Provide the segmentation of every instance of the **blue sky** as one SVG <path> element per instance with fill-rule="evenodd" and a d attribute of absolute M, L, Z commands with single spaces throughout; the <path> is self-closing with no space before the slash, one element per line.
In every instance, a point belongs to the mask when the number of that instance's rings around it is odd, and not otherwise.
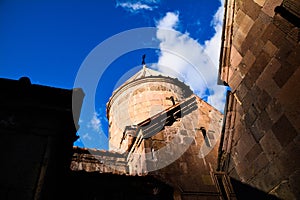
<path fill-rule="evenodd" d="M 188 84 L 196 93 L 221 111 L 225 101 L 225 88 L 216 84 L 223 14 L 222 2 L 218 0 L 205 1 L 201 0 L 143 0 L 135 1 L 119 0 L 87 1 L 71 0 L 1 0 L 0 8 L 0 78 L 18 79 L 23 76 L 29 77 L 32 83 L 68 89 L 72 89 L 79 70 L 90 53 L 101 43 L 116 35 L 132 29 L 146 27 L 156 27 L 155 38 L 158 42 L 158 49 L 149 48 L 139 49 L 120 55 L 107 66 L 99 79 L 96 94 L 86 93 L 86 97 L 95 99 L 94 112 L 83 111 L 80 119 L 79 140 L 74 144 L 91 148 L 107 149 L 107 120 L 105 116 L 105 106 L 112 92 L 120 83 L 120 79 L 123 80 L 136 72 L 141 68 L 141 55 L 146 54 L 146 61 L 150 68 L 172 75 L 179 75 L 181 80 Z M 188 64 L 177 57 L 162 49 L 168 49 L 178 53 L 189 60 Z M 117 48 L 122 48 L 123 42 L 113 46 L 107 51 L 113 51 Z M 196 67 L 204 81 L 199 80 L 199 75 L 195 75 L 195 68 L 188 66 L 191 64 Z M 177 31 L 173 33 L 165 33 L 164 29 Z M 105 53 L 99 56 L 100 62 L 105 57 Z M 171 66 L 172 70 L 161 66 Z M 83 107 L 87 104 L 85 100 Z"/>

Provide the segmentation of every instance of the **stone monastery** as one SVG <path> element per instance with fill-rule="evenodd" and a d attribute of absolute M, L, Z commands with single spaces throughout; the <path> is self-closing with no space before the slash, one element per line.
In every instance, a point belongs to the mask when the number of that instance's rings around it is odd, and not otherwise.
<path fill-rule="evenodd" d="M 177 79 L 150 69 L 144 64 L 138 72 L 114 91 L 107 105 L 107 116 L 109 123 L 109 150 L 93 149 L 74 147 L 84 93 L 81 88 L 64 89 L 32 84 L 29 78 L 23 77 L 18 80 L 0 79 L 1 96 L 0 101 L 0 150 L 1 154 L 0 177 L 0 199 L 6 200 L 71 199 L 89 200 L 104 199 L 112 200 L 135 199 L 213 200 L 248 199 L 300 199 L 300 65 L 300 2 L 296 0 L 226 0 L 219 68 L 219 83 L 230 87 L 223 114 L 194 94 L 189 87 Z"/>

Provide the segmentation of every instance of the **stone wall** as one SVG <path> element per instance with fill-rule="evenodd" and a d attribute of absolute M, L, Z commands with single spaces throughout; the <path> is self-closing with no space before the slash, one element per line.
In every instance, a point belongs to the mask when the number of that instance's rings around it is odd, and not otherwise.
<path fill-rule="evenodd" d="M 71 163 L 70 168 L 73 171 L 97 172 L 100 173 L 108 173 L 121 175 L 123 174 L 127 175 L 129 174 L 128 165 L 126 159 L 126 155 L 104 150 L 89 149 L 85 148 L 73 147 L 73 152 L 74 152 Z"/>
<path fill-rule="evenodd" d="M 64 188 L 66 193 L 68 194 L 65 199 L 80 200 L 147 200 L 153 200 L 157 199 L 166 200 L 173 200 L 173 189 L 166 184 L 160 181 L 148 176 L 131 176 L 107 173 L 90 172 L 78 171 L 74 171 L 69 174 L 68 181 L 68 187 Z"/>
<path fill-rule="evenodd" d="M 0 170 L 0 199 L 22 199 L 26 200 L 37 199 L 58 199 L 62 191 L 71 160 L 73 143 L 76 139 L 76 128 L 83 98 L 84 94 L 80 89 L 69 90 L 49 87 L 31 84 L 29 78 L 22 78 L 19 80 L 0 79 L 0 88 L 1 92 L 0 105 L 0 135 L 1 133 L 0 148 L 1 161 Z M 76 97 L 78 107 L 74 107 L 75 111 L 78 115 L 73 118 L 72 107 L 72 97 L 73 93 Z"/>
<path fill-rule="evenodd" d="M 71 168 L 72 172 L 85 172 L 87 176 L 94 176 L 96 173 L 101 174 L 124 175 L 132 177 L 146 177 L 158 180 L 172 188 L 172 198 L 177 200 L 201 198 L 202 199 L 221 199 L 222 194 L 216 180 L 215 174 L 217 166 L 217 162 L 219 142 L 223 120 L 223 115 L 218 111 L 195 95 L 193 95 L 188 98 L 143 121 L 136 126 L 128 127 L 121 144 L 127 151 L 121 154 L 116 152 L 90 149 L 85 149 L 74 147 L 74 154 L 72 159 Z M 132 138 L 131 145 L 127 142 Z M 102 183 L 99 179 L 99 184 Z"/>
<path fill-rule="evenodd" d="M 251 1 L 233 0 L 227 0 L 220 66 L 220 77 L 222 81 L 230 86 L 232 92 L 229 97 L 224 135 L 222 167 L 229 175 L 265 192 L 275 195 L 283 199 L 298 199 L 300 195 L 299 181 L 300 177 L 300 163 L 298 158 L 300 151 L 299 139 L 300 117 L 299 81 L 300 77 L 300 42 L 299 20 L 300 3 L 296 0 L 255 0 Z"/>
<path fill-rule="evenodd" d="M 178 118 L 171 124 L 165 126 L 162 130 L 150 137 L 143 138 L 138 136 L 127 158 L 130 172 L 130 174 L 153 176 L 158 179 L 170 185 L 174 188 L 174 199 L 192 199 L 196 198 L 209 199 L 219 199 L 221 194 L 214 179 L 214 173 L 217 166 L 217 160 L 219 141 L 223 119 L 223 115 L 211 106 L 196 96 L 189 98 L 194 101 L 185 106 L 192 108 L 196 104 L 196 109 L 192 109 L 180 118 Z M 187 109 L 182 105 L 181 110 Z"/>
<path fill-rule="evenodd" d="M 159 76 L 150 76 L 139 79 L 122 86 L 119 90 L 115 91 L 107 106 L 107 114 L 109 122 L 109 131 L 110 135 L 109 142 L 109 149 L 122 152 L 126 149 L 119 149 L 125 127 L 132 125 L 135 125 L 169 107 L 173 104 L 172 100 L 167 98 L 173 97 L 175 102 L 181 101 L 192 93 L 188 87 L 178 80 L 172 78 Z"/>

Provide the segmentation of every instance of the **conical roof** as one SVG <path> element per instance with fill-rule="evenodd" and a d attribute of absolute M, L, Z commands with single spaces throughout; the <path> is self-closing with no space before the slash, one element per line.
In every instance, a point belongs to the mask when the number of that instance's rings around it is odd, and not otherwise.
<path fill-rule="evenodd" d="M 139 71 L 126 81 L 123 85 L 125 85 L 126 84 L 134 81 L 141 78 L 153 76 L 163 76 L 168 77 L 168 76 L 162 73 L 155 70 L 149 68 L 145 65 L 143 65 L 143 68 Z"/>
<path fill-rule="evenodd" d="M 143 82 L 156 81 L 171 82 L 174 84 L 180 85 L 180 87 L 185 88 L 186 91 L 188 91 L 192 92 L 189 86 L 185 85 L 186 84 L 175 77 L 168 75 L 165 74 L 149 68 L 144 64 L 141 70 L 139 71 L 131 77 L 116 89 L 113 91 L 112 95 L 107 103 L 107 108 L 110 107 L 110 102 L 111 104 L 112 99 L 114 99 L 116 95 L 123 91 L 129 89 L 127 88 L 132 87 Z"/>
<path fill-rule="evenodd" d="M 143 68 L 131 77 L 129 79 L 116 89 L 113 92 L 106 105 L 106 109 L 107 117 L 109 120 L 110 109 L 113 105 L 116 100 L 118 102 L 117 107 L 121 104 L 121 102 L 126 102 L 129 96 L 127 95 L 132 93 L 141 87 L 146 87 L 150 85 L 148 84 L 160 85 L 164 85 L 166 84 L 171 87 L 167 90 L 176 93 L 180 91 L 180 95 L 185 97 L 185 98 L 191 95 L 192 91 L 189 86 L 188 86 L 184 83 L 176 78 L 157 71 L 149 68 L 145 65 L 143 65 Z"/>

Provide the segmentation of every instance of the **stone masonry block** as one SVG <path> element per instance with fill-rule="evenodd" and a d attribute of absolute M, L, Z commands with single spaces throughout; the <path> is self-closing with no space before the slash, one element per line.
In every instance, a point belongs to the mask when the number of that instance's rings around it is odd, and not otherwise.
<path fill-rule="evenodd" d="M 230 61 L 231 67 L 236 68 L 237 68 L 237 67 L 241 61 L 242 60 L 242 56 L 240 54 L 236 49 L 234 46 L 232 46 L 230 56 Z"/>
<path fill-rule="evenodd" d="M 258 114 L 257 110 L 252 106 L 251 106 L 245 114 L 244 116 L 245 124 L 247 127 L 251 127 L 257 118 Z"/>
<path fill-rule="evenodd" d="M 285 115 L 282 115 L 276 123 L 272 126 L 272 130 L 274 134 L 282 146 L 284 147 L 290 143 L 297 135 L 297 132 L 293 126 Z"/>
<path fill-rule="evenodd" d="M 253 79 L 257 80 L 258 78 L 261 74 L 267 65 L 270 60 L 270 55 L 269 57 L 266 53 L 262 52 L 257 56 L 257 57 L 253 65 L 250 69 L 249 72 Z"/>
<path fill-rule="evenodd" d="M 242 100 L 243 100 L 246 95 L 247 94 L 249 89 L 242 83 L 238 86 L 238 87 L 236 91 L 236 93 L 239 99 Z"/>
<path fill-rule="evenodd" d="M 274 95 L 278 92 L 279 88 L 276 84 L 273 79 L 273 77 L 276 72 L 280 67 L 281 65 L 279 61 L 275 58 L 272 58 L 265 68 L 261 75 L 259 77 L 256 82 L 256 84 L 259 88 L 263 89 L 271 96 L 276 96 Z"/>
<path fill-rule="evenodd" d="M 259 188 L 263 191 L 268 192 L 272 189 L 277 185 L 278 185 L 281 179 L 280 174 L 280 172 L 274 164 L 270 163 L 254 177 L 249 182 L 250 185 L 254 187 Z"/>
<path fill-rule="evenodd" d="M 262 138 L 265 133 L 265 131 L 260 129 L 259 127 L 260 123 L 260 121 L 258 118 L 250 128 L 250 130 L 256 141 L 259 142 L 261 138 Z"/>
<path fill-rule="evenodd" d="M 241 76 L 240 72 L 236 71 L 235 72 L 231 77 L 229 81 L 229 84 L 233 92 L 234 91 L 235 91 L 237 87 L 238 87 L 242 80 L 242 76 Z"/>
<path fill-rule="evenodd" d="M 261 35 L 260 39 L 265 43 L 269 40 L 276 46 L 277 46 L 283 43 L 282 42 L 281 40 L 285 37 L 285 34 L 280 30 L 272 23 L 269 23 L 265 30 L 264 30 L 262 35 Z"/>
<path fill-rule="evenodd" d="M 262 91 L 261 89 L 254 84 L 252 88 L 251 87 L 251 91 L 250 91 L 252 95 L 256 97 L 256 98 L 261 95 Z"/>
<path fill-rule="evenodd" d="M 272 42 L 268 40 L 263 49 L 263 51 L 267 53 L 270 57 L 273 57 L 277 51 L 278 49 Z"/>
<path fill-rule="evenodd" d="M 247 51 L 241 62 L 241 65 L 239 65 L 239 68 L 242 74 L 245 75 L 247 73 L 254 63 L 256 59 L 256 58 L 250 50 L 247 50 Z"/>
<path fill-rule="evenodd" d="M 236 142 L 240 140 L 241 136 L 245 134 L 246 132 L 244 124 L 240 123 L 237 123 L 235 126 L 235 127 L 233 135 L 233 142 L 232 140 L 233 144 L 232 143 L 233 147 L 236 143 Z M 249 134 L 247 135 L 252 135 L 250 134 Z"/>
<path fill-rule="evenodd" d="M 257 40 L 253 41 L 252 45 L 250 46 L 250 50 L 253 54 L 254 55 L 256 56 L 259 55 L 263 48 L 265 43 L 262 39 L 255 39 Z"/>
<path fill-rule="evenodd" d="M 297 45 L 296 48 L 293 49 L 293 51 L 291 51 L 289 55 L 288 54 L 287 62 L 293 66 L 299 66 L 300 64 L 300 45 Z"/>
<path fill-rule="evenodd" d="M 267 105 L 268 105 L 271 100 L 271 97 L 270 96 L 266 91 L 262 90 L 263 91 L 258 94 L 260 95 L 257 95 L 257 99 L 254 103 L 255 106 L 258 111 L 259 112 L 263 112 L 263 111 Z"/>
<path fill-rule="evenodd" d="M 257 157 L 256 160 L 253 161 L 251 165 L 252 165 L 253 169 L 254 175 L 257 175 L 259 172 L 260 171 L 265 167 L 267 166 L 269 162 L 264 152 L 260 153 Z"/>
<path fill-rule="evenodd" d="M 243 2 L 239 5 L 241 5 L 241 9 L 250 17 L 251 17 L 251 19 L 255 20 L 258 16 L 261 11 L 261 7 L 253 1 L 241 1 Z"/>
<path fill-rule="evenodd" d="M 235 179 L 239 180 L 240 178 L 237 172 L 236 168 L 233 168 L 228 174 L 230 177 Z"/>
<path fill-rule="evenodd" d="M 242 106 L 245 113 L 248 112 L 248 108 L 249 110 L 252 105 L 254 101 L 255 103 L 256 97 L 250 92 L 249 91 L 243 100 Z M 245 79 L 244 80 L 245 82 Z"/>
<path fill-rule="evenodd" d="M 255 121 L 254 126 L 258 127 L 258 129 L 259 129 L 261 133 L 265 134 L 271 127 L 272 126 L 272 122 L 269 117 L 267 113 L 265 112 L 267 111 L 262 111 L 259 116 L 257 120 Z"/>
<path fill-rule="evenodd" d="M 262 11 L 271 17 L 273 17 L 275 14 L 274 10 L 276 6 L 279 6 L 282 2 L 284 0 L 266 0 L 266 1 L 262 9 Z"/>
<path fill-rule="evenodd" d="M 300 170 L 296 170 L 291 176 L 290 174 L 289 181 L 291 185 L 291 188 L 293 191 L 295 195 L 295 196 L 300 197 Z"/>
<path fill-rule="evenodd" d="M 292 52 L 295 50 L 295 45 L 287 40 L 288 39 L 283 38 L 279 38 L 277 39 L 281 41 L 281 43 L 279 44 L 275 44 L 275 42 L 273 39 L 272 43 L 276 45 L 279 49 L 275 56 L 282 64 L 286 62 L 287 61 L 290 54 Z M 273 38 L 269 39 L 272 40 L 272 39 Z"/>
<path fill-rule="evenodd" d="M 247 160 L 244 159 L 236 166 L 236 170 L 240 178 L 243 182 L 245 182 L 253 177 L 254 172 L 253 168 Z"/>
<path fill-rule="evenodd" d="M 240 32 L 245 36 L 246 36 L 254 23 L 254 20 L 250 17 L 247 15 L 246 14 L 242 21 L 239 27 L 238 32 Z"/>
<path fill-rule="evenodd" d="M 300 66 L 296 71 L 291 77 L 278 94 L 278 100 L 281 104 L 286 116 L 294 126 L 296 131 L 300 134 L 300 106 L 299 101 L 300 103 L 300 97 L 299 92 L 300 84 L 299 80 L 300 74 Z"/>
<path fill-rule="evenodd" d="M 273 130 L 269 130 L 262 138 L 259 142 L 268 160 L 271 161 L 277 156 L 282 149 L 282 147 L 281 145 L 272 131 Z"/>
<path fill-rule="evenodd" d="M 284 180 L 282 181 L 269 193 L 275 196 L 278 196 L 282 198 L 280 199 L 297 199 L 297 197 L 295 197 L 291 190 L 291 186 L 287 180 Z"/>
<path fill-rule="evenodd" d="M 253 47 L 253 42 L 257 40 L 259 38 L 264 34 L 264 32 L 271 22 L 271 18 L 262 12 L 260 12 L 259 16 L 255 21 L 253 25 L 249 31 L 244 42 L 243 43 L 241 47 L 241 53 L 245 55 L 246 51 Z M 263 42 L 265 42 L 264 40 Z"/>
<path fill-rule="evenodd" d="M 266 0 L 254 0 L 254 2 L 258 4 L 258 5 L 262 7 L 264 4 Z"/>
<path fill-rule="evenodd" d="M 249 162 L 253 162 L 263 151 L 263 150 L 260 145 L 259 143 L 256 143 L 251 149 L 245 156 L 245 157 Z"/>
<path fill-rule="evenodd" d="M 266 108 L 266 112 L 268 113 L 269 117 L 272 121 L 274 123 L 280 118 L 283 113 L 283 110 L 281 104 L 279 103 L 277 99 L 273 98 L 270 102 L 268 106 Z"/>
<path fill-rule="evenodd" d="M 235 14 L 234 23 L 235 23 L 234 26 L 238 26 L 241 25 L 242 21 L 246 14 L 245 13 L 242 9 L 238 9 L 237 7 L 237 10 Z"/>
<path fill-rule="evenodd" d="M 249 88 L 253 88 L 252 87 L 255 82 L 255 80 L 249 75 L 251 74 L 246 74 L 244 78 L 241 83 L 242 84 L 244 84 L 247 88 L 251 89 Z M 250 93 L 246 94 L 249 95 L 249 94 Z"/>
<path fill-rule="evenodd" d="M 237 33 L 233 35 L 232 38 L 233 38 L 232 41 L 232 46 L 234 46 L 239 50 L 243 43 L 246 37 L 246 34 L 244 33 L 239 29 L 235 32 Z"/>
<path fill-rule="evenodd" d="M 237 150 L 239 153 L 240 160 L 241 159 L 243 159 L 256 144 L 256 142 L 251 134 L 247 132 L 246 132 L 242 134 L 238 142 L 237 146 Z"/>
<path fill-rule="evenodd" d="M 288 146 L 286 146 L 274 160 L 273 164 L 276 165 L 281 174 L 282 180 L 287 179 L 296 171 L 299 170 L 300 162 L 299 157 L 300 153 L 300 149 L 299 145 L 294 144 L 296 143 L 291 142 Z"/>
<path fill-rule="evenodd" d="M 296 43 L 300 41 L 300 35 L 299 37 L 300 33 L 300 29 L 297 27 L 293 27 L 289 33 L 288 34 L 287 39 L 293 41 L 291 42 L 296 42 Z"/>

